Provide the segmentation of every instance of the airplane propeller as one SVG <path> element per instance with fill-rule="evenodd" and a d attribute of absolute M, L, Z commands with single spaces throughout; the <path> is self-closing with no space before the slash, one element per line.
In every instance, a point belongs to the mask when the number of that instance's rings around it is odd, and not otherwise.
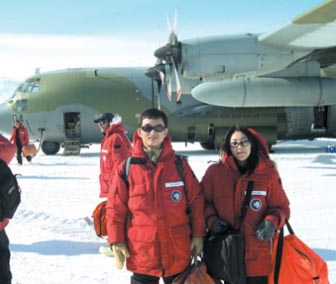
<path fill-rule="evenodd" d="M 167 17 L 167 20 L 169 29 L 170 33 L 169 32 L 168 42 L 166 45 L 155 50 L 154 55 L 162 62 L 164 62 L 169 65 L 169 70 L 170 68 L 169 75 L 166 79 L 167 81 L 167 96 L 171 98 L 171 88 L 173 72 L 175 77 L 176 87 L 176 102 L 180 102 L 181 97 L 182 93 L 182 89 L 178 72 L 178 65 L 181 64 L 182 60 L 181 42 L 178 41 L 176 29 L 177 24 L 177 17 L 175 12 L 174 28 L 172 28 Z"/>
<path fill-rule="evenodd" d="M 156 63 L 153 67 L 148 68 L 146 72 L 145 71 L 145 75 L 149 77 L 153 80 L 157 82 L 158 90 L 159 93 L 161 93 L 161 88 L 164 83 L 165 85 L 166 84 L 166 92 L 167 96 L 170 102 L 172 100 L 171 93 L 171 84 L 169 87 L 169 81 L 167 84 L 166 83 L 166 70 L 165 63 L 163 63 L 159 58 Z"/>

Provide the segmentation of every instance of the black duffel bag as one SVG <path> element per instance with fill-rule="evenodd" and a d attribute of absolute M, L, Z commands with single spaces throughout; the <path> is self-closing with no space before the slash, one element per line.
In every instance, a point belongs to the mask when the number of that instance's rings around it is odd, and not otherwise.
<path fill-rule="evenodd" d="M 223 280 L 232 284 L 247 284 L 246 275 L 245 264 L 244 241 L 239 229 L 240 228 L 229 230 L 221 234 L 213 234 L 210 229 L 207 235 L 204 245 L 204 261 L 207 267 L 207 271 L 212 277 Z M 253 187 L 254 182 L 249 180 L 244 201 L 242 205 L 240 218 L 240 225 L 242 224 L 246 215 Z"/>
<path fill-rule="evenodd" d="M 244 253 L 244 242 L 242 237 L 238 229 L 233 231 L 229 231 L 223 234 L 217 234 L 215 235 L 209 232 L 204 245 L 204 261 L 207 267 L 207 271 L 211 276 L 215 278 L 224 280 L 232 284 L 246 284 L 245 260 Z"/>

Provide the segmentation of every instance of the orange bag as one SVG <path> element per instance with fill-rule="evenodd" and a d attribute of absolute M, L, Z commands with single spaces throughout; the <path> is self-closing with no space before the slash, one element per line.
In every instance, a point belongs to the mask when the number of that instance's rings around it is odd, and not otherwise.
<path fill-rule="evenodd" d="M 25 157 L 29 156 L 33 156 L 37 153 L 37 149 L 35 145 L 33 144 L 29 144 L 22 147 L 22 152 Z"/>
<path fill-rule="evenodd" d="M 287 228 L 290 234 L 284 237 L 283 231 L 283 227 L 274 243 L 274 248 L 276 248 L 276 253 L 273 253 L 272 260 L 272 270 L 268 278 L 268 284 L 287 284 L 291 283 L 300 284 L 328 284 L 328 270 L 326 262 L 317 254 L 296 236 L 287 220 L 286 222 Z"/>
<path fill-rule="evenodd" d="M 93 223 L 96 234 L 100 237 L 105 236 L 107 236 L 106 217 L 106 205 L 107 201 L 103 201 L 97 205 L 92 214 L 93 219 Z"/>
<path fill-rule="evenodd" d="M 172 284 L 216 284 L 215 280 L 207 273 L 207 270 L 205 265 L 204 262 L 197 260 L 197 258 L 194 258 L 192 263 L 179 275 L 175 278 Z"/>

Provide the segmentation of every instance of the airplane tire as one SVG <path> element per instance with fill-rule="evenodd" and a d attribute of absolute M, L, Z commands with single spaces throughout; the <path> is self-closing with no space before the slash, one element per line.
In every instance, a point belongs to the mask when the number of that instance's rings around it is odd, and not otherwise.
<path fill-rule="evenodd" d="M 215 145 L 212 143 L 205 142 L 201 142 L 200 144 L 203 149 L 208 150 L 215 150 Z"/>
<path fill-rule="evenodd" d="M 54 155 L 59 151 L 60 147 L 60 143 L 56 142 L 44 141 L 42 144 L 42 151 L 47 155 Z"/>

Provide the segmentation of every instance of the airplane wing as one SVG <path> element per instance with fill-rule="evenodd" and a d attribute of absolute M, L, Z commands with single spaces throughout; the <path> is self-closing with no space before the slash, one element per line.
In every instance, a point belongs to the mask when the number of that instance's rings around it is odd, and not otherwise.
<path fill-rule="evenodd" d="M 334 75 L 336 74 L 336 21 L 336 0 L 326 0 L 321 4 L 299 16 L 283 27 L 271 33 L 261 34 L 250 34 L 201 38 L 183 41 L 176 45 L 167 44 L 155 51 L 155 56 L 162 60 L 175 56 L 181 67 L 183 77 L 200 80 L 198 84 L 192 88 L 191 94 L 196 100 L 213 105 L 231 107 L 272 107 L 295 106 L 313 106 L 336 105 L 336 80 Z"/>
<path fill-rule="evenodd" d="M 262 34 L 258 37 L 259 42 L 283 47 L 288 46 L 307 48 L 311 49 L 320 48 L 327 48 L 336 46 L 336 37 L 334 36 L 336 32 L 336 0 L 327 0 L 320 5 L 293 19 L 290 23 L 276 31 L 271 33 Z"/>

